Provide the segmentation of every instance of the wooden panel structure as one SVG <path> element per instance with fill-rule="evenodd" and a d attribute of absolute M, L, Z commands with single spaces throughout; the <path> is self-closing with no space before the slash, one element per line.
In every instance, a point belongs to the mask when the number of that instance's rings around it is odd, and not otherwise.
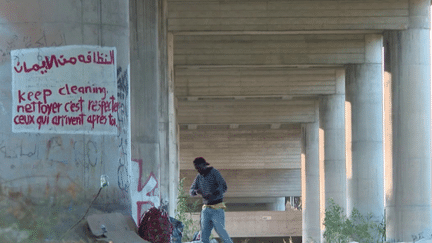
<path fill-rule="evenodd" d="M 207 68 L 193 69 L 176 67 L 175 72 L 176 75 L 175 86 L 177 96 L 262 96 L 305 95 L 334 94 L 336 89 L 336 70 L 327 68 L 317 68 L 313 69 L 309 68 L 302 69 L 286 68 L 216 68 L 218 69 Z"/>
<path fill-rule="evenodd" d="M 200 100 L 196 101 L 178 100 L 178 124 L 263 124 L 280 123 L 315 122 L 315 100 L 287 100 L 277 99 L 271 100 L 265 100 Z"/>
<path fill-rule="evenodd" d="M 294 210 L 281 211 L 283 212 L 271 211 L 241 212 L 225 212 L 225 225 L 230 237 L 278 237 L 301 236 L 302 232 L 302 211 Z M 199 218 L 199 214 L 193 214 L 192 219 L 198 222 Z M 217 237 L 219 235 L 215 234 L 213 235 Z"/>
<path fill-rule="evenodd" d="M 290 1 L 276 0 L 168 0 L 168 30 L 173 32 L 186 31 L 282 31 L 305 30 L 363 30 L 406 29 L 408 25 L 408 0 L 384 0 L 380 1 L 372 0 L 294 0 Z"/>
<path fill-rule="evenodd" d="M 224 35 L 194 36 L 176 36 L 174 42 L 174 57 L 175 65 L 283 65 L 316 64 L 337 65 L 351 63 L 364 63 L 365 37 L 363 34 L 351 35 L 340 35 L 232 35 L 228 36 Z"/>
<path fill-rule="evenodd" d="M 256 169 L 232 170 L 218 169 L 227 182 L 228 190 L 225 196 L 228 197 L 278 197 L 297 196 L 301 196 L 301 188 L 300 169 L 268 169 L 262 170 Z M 180 170 L 180 178 L 186 178 L 184 182 L 185 188 L 188 192 L 193 181 L 197 174 L 196 170 Z"/>
<path fill-rule="evenodd" d="M 300 169 L 301 141 L 301 130 L 300 125 L 291 125 L 290 127 L 283 129 L 254 130 L 250 129 L 184 130 L 180 130 L 180 170 L 194 170 L 192 162 L 195 157 L 202 156 L 213 165 L 217 168 L 230 169 Z"/>

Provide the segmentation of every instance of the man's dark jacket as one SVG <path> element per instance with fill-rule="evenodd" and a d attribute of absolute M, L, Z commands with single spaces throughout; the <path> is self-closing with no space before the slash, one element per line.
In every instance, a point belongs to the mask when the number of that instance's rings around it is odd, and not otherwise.
<path fill-rule="evenodd" d="M 223 202 L 223 195 L 227 190 L 227 185 L 224 179 L 218 170 L 212 167 L 206 167 L 203 172 L 198 174 L 195 179 L 190 189 L 190 196 L 194 196 L 198 194 L 202 194 L 203 199 L 203 203 L 207 205 L 214 205 Z"/>

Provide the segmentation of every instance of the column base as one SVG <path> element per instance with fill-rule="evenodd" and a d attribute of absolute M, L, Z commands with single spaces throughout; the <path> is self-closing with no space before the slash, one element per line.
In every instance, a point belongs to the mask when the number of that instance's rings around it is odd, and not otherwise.
<path fill-rule="evenodd" d="M 430 205 L 417 206 L 415 205 L 409 205 L 405 206 L 386 206 L 386 220 L 387 240 L 390 242 L 403 242 L 399 240 L 414 242 L 419 242 L 421 240 L 432 240 L 432 230 L 430 226 L 432 211 L 431 213 Z M 422 241 L 420 242 L 429 242 L 427 241 Z"/>
<path fill-rule="evenodd" d="M 415 241 L 403 242 L 395 242 L 398 243 L 414 243 L 412 242 L 419 243 L 432 243 L 432 239 L 424 239 Z"/>

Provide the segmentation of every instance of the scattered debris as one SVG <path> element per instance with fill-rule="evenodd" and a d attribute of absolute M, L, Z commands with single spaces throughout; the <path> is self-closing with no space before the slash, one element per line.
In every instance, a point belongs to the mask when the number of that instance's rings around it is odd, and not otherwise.
<path fill-rule="evenodd" d="M 2 242 L 18 242 L 16 243 L 24 242 L 29 238 L 30 234 L 26 231 L 22 231 L 18 229 L 17 225 L 13 225 L 13 226 L 6 228 L 1 228 L 0 231 L 0 240 L 2 240 Z"/>
<path fill-rule="evenodd" d="M 98 242 L 104 242 L 127 243 L 150 243 L 142 238 L 137 234 L 137 227 L 135 223 L 131 217 L 124 215 L 120 213 L 107 213 L 105 214 L 94 214 L 87 217 L 87 221 L 90 229 L 93 235 L 97 237 Z"/>

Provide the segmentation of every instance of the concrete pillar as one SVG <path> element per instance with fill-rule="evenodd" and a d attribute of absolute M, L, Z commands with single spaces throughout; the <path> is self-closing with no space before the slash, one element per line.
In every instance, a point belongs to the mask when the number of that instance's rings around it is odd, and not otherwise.
<path fill-rule="evenodd" d="M 316 106 L 316 121 L 312 123 L 303 124 L 302 129 L 303 132 L 302 141 L 302 184 L 302 242 L 318 242 L 321 236 L 320 229 L 320 195 L 319 160 L 319 104 L 317 101 Z"/>
<path fill-rule="evenodd" d="M 167 0 L 160 1 L 158 22 L 159 22 L 158 46 L 159 54 L 159 70 L 160 80 L 159 84 L 160 90 L 159 101 L 160 99 L 159 112 L 159 123 L 160 151 L 161 165 L 160 170 L 161 200 L 165 208 L 171 216 L 175 216 L 175 212 L 177 195 L 177 187 L 179 180 L 179 175 L 177 139 L 178 136 L 176 120 L 174 86 L 174 71 L 173 48 L 173 42 L 174 38 L 173 34 L 167 32 Z"/>
<path fill-rule="evenodd" d="M 136 166 L 139 171 L 139 175 L 131 175 L 137 178 L 138 190 L 132 190 L 133 211 L 132 216 L 137 217 L 152 206 L 163 206 L 173 217 L 175 213 L 177 194 L 177 188 L 179 176 L 178 155 L 178 130 L 175 115 L 173 49 L 173 35 L 167 33 L 167 1 L 151 0 L 153 1 L 131 1 L 131 44 L 132 48 L 131 55 L 131 98 L 132 161 L 139 163 Z"/>
<path fill-rule="evenodd" d="M 174 217 L 177 204 L 178 188 L 180 177 L 179 147 L 179 128 L 176 117 L 177 112 L 176 107 L 177 107 L 176 102 L 177 103 L 175 96 L 174 89 L 175 85 L 174 84 L 174 49 L 173 45 L 174 41 L 174 37 L 172 33 L 168 33 L 167 40 L 168 38 L 168 107 L 168 138 L 169 160 L 169 201 L 170 199 L 169 207 L 169 211 L 170 215 Z"/>
<path fill-rule="evenodd" d="M 131 188 L 132 206 L 132 215 L 136 220 L 148 209 L 153 206 L 159 207 L 161 200 L 161 191 L 166 192 L 166 184 L 161 182 L 161 173 L 162 161 L 166 159 L 165 153 L 166 149 L 166 136 L 161 136 L 161 132 L 166 130 L 163 123 L 160 123 L 163 106 L 161 96 L 165 95 L 162 83 L 166 82 L 165 77 L 161 75 L 161 69 L 163 69 L 160 64 L 163 60 L 161 60 L 159 39 L 160 33 L 159 19 L 160 1 L 156 0 L 148 1 L 131 1 L 130 11 L 131 35 L 131 129 L 132 151 L 132 160 L 137 163 L 135 165 L 136 172 L 132 176 Z M 162 179 L 166 179 L 163 175 Z"/>
<path fill-rule="evenodd" d="M 432 226 L 431 187 L 431 170 L 430 143 L 431 114 L 430 31 L 430 0 L 410 0 L 409 5 L 410 22 L 408 30 L 388 32 L 387 39 L 386 60 L 388 60 L 385 69 L 392 74 L 392 116 L 393 152 L 391 164 L 388 166 L 389 170 L 386 174 L 390 187 L 386 189 L 387 240 L 398 242 L 416 241 L 422 239 L 430 239 L 426 242 L 431 242 Z"/>
<path fill-rule="evenodd" d="M 24 242 L 35 241 L 27 237 L 37 235 L 38 241 L 67 242 L 85 237 L 79 232 L 84 222 L 77 224 L 86 212 L 90 215 L 99 212 L 119 212 L 130 215 L 131 208 L 129 175 L 131 162 L 130 151 L 130 93 L 129 72 L 130 56 L 129 33 L 129 2 L 117 0 L 107 1 L 62 1 L 61 5 L 48 1 L 6 1 L 0 0 L 0 9 L 0 159 L 2 168 L 0 172 L 2 205 L 1 227 L 14 230 L 7 236 L 2 233 L 1 239 L 11 242 Z M 32 48 L 55 47 L 65 51 L 65 57 L 76 57 L 68 49 L 70 45 L 81 46 L 115 47 L 116 51 L 114 59 L 117 66 L 105 65 L 113 70 L 113 77 L 106 80 L 100 79 L 100 75 L 93 75 L 101 69 L 94 68 L 94 73 L 86 68 L 81 69 L 84 79 L 90 77 L 88 85 L 107 88 L 107 98 L 115 96 L 115 102 L 119 102 L 118 112 L 104 112 L 105 116 L 112 115 L 116 120 L 116 132 L 112 135 L 97 129 L 92 130 L 77 126 L 77 132 L 67 132 L 67 126 L 62 126 L 47 133 L 38 132 L 14 133 L 12 129 L 13 108 L 12 91 L 14 86 L 11 50 Z M 60 85 L 79 86 L 83 85 L 82 79 L 72 78 L 80 68 L 78 63 L 57 68 L 58 74 L 53 77 L 54 68 L 44 74 L 45 79 L 52 81 L 47 87 L 34 82 L 33 86 L 42 89 L 48 88 L 52 90 L 54 99 L 47 102 L 61 102 L 64 109 L 66 102 L 76 102 L 81 95 L 70 96 L 66 99 L 59 99 L 54 97 Z M 38 222 L 38 227 L 33 228 L 31 234 L 27 234 L 26 224 L 16 224 L 30 216 L 32 222 Z M 96 93 L 81 96 L 87 104 L 88 100 L 101 101 L 101 96 Z M 101 188 L 101 177 L 108 181 L 108 187 Z M 86 118 L 91 114 L 84 108 Z M 56 114 L 51 113 L 50 122 Z M 7 208 L 16 209 L 17 214 Z M 29 84 L 35 80 L 27 79 Z M 113 86 L 118 89 L 112 91 Z M 71 112 L 67 116 L 74 116 Z"/>
<path fill-rule="evenodd" d="M 321 101 L 319 113 L 320 119 L 320 127 L 323 131 L 323 138 L 319 139 L 324 143 L 319 145 L 324 149 L 325 198 L 325 203 L 328 203 L 329 198 L 333 198 L 334 201 L 343 208 L 346 208 L 346 176 L 345 153 L 345 81 L 344 70 L 338 70 L 337 77 L 336 94 L 323 97 Z"/>
<path fill-rule="evenodd" d="M 365 63 L 357 65 L 351 65 L 346 68 L 346 81 L 347 149 L 347 191 L 348 201 L 347 210 L 350 215 L 353 208 L 357 209 L 363 214 L 373 213 L 377 220 L 381 221 L 384 215 L 384 165 L 383 142 L 383 78 L 382 65 L 383 61 L 382 50 L 382 36 L 377 34 L 372 34 L 365 37 L 366 48 Z"/>

